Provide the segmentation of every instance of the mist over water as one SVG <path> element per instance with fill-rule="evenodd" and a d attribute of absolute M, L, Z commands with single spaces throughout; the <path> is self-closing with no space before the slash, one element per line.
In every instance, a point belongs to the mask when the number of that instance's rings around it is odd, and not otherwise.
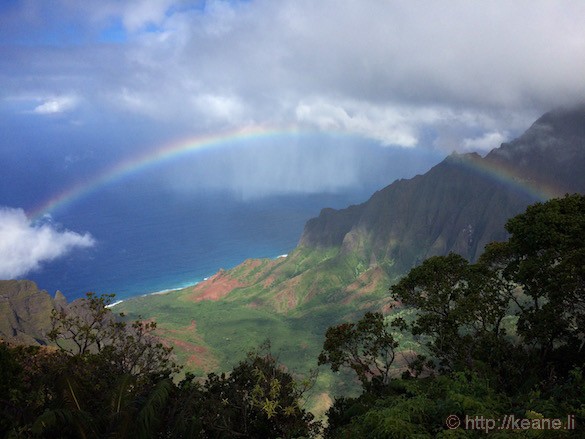
<path fill-rule="evenodd" d="M 323 136 L 310 139 L 291 138 L 275 139 L 202 151 L 127 175 L 92 188 L 92 175 L 100 175 L 99 169 L 91 171 L 91 159 L 83 163 L 84 175 L 76 162 L 66 163 L 74 170 L 64 174 L 58 166 L 38 174 L 25 172 L 29 164 L 23 161 L 20 170 L 16 165 L 11 172 L 11 181 L 2 181 L 0 205 L 27 208 L 39 204 L 39 193 L 47 192 L 46 183 L 50 180 L 49 193 L 57 194 L 76 180 L 88 181 L 87 191 L 52 208 L 49 217 L 43 218 L 56 229 L 90 234 L 97 244 L 89 248 L 77 248 L 57 259 L 43 262 L 40 268 L 19 277 L 36 281 L 39 287 L 52 293 L 60 289 L 69 300 L 80 297 L 86 292 L 115 293 L 118 299 L 191 285 L 215 273 L 221 268 L 228 269 L 248 258 L 273 257 L 291 252 L 297 244 L 306 221 L 315 216 L 325 207 L 341 208 L 366 201 L 372 193 L 395 180 L 424 172 L 441 159 L 438 155 L 415 149 L 392 149 Z M 19 179 L 27 183 L 19 186 Z"/>

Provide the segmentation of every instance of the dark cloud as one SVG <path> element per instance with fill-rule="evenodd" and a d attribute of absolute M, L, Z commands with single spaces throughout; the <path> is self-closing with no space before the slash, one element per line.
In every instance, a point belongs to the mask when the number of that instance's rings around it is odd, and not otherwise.
<path fill-rule="evenodd" d="M 254 124 L 328 130 L 361 136 L 385 145 L 483 151 L 520 132 L 542 111 L 585 98 L 585 32 L 580 18 L 585 16 L 585 4 L 569 1 L 466 2 L 398 1 L 347 1 L 271 0 L 186 2 L 168 0 L 94 1 L 80 3 L 63 0 L 51 3 L 51 12 L 43 2 L 26 2 L 0 11 L 2 50 L 0 65 L 1 97 L 5 102 L 29 102 L 28 111 L 37 118 L 66 113 L 79 123 L 93 115 L 114 114 L 120 119 L 137 117 L 194 134 Z M 27 27 L 34 31 L 26 42 L 20 29 Z M 117 32 L 110 43 L 106 33 Z"/>

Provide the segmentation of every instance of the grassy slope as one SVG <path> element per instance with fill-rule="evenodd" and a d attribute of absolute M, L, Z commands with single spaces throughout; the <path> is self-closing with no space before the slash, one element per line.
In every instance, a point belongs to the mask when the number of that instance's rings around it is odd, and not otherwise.
<path fill-rule="evenodd" d="M 292 373 L 306 374 L 317 367 L 317 360 L 328 327 L 343 321 L 358 319 L 367 309 L 388 310 L 391 303 L 387 293 L 390 281 L 379 267 L 370 267 L 353 254 L 343 255 L 338 248 L 320 249 L 297 248 L 289 257 L 272 260 L 248 260 L 231 270 L 221 272 L 199 285 L 174 292 L 131 299 L 116 306 L 115 312 L 125 312 L 131 318 L 140 317 L 157 321 L 160 335 L 175 347 L 178 360 L 188 370 L 200 374 L 211 372 L 228 371 L 250 351 L 269 338 L 272 350 Z M 331 397 L 340 394 L 349 395 L 358 389 L 348 376 L 335 377 L 323 366 L 308 405 L 317 414 L 321 414 L 331 402 Z"/>

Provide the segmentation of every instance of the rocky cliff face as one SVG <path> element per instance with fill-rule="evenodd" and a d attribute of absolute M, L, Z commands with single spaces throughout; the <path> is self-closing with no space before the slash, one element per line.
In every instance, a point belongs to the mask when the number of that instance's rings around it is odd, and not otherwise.
<path fill-rule="evenodd" d="M 0 339 L 14 343 L 31 344 L 46 344 L 46 335 L 50 328 L 51 324 L 50 320 L 51 312 L 55 307 L 66 306 L 66 301 L 63 295 L 58 291 L 54 300 L 46 291 L 40 290 L 34 282 L 23 280 L 0 280 Z"/>
<path fill-rule="evenodd" d="M 391 277 L 400 275 L 430 256 L 456 252 L 473 261 L 478 257 L 488 242 L 506 239 L 504 225 L 507 219 L 521 212 L 530 204 L 539 200 L 538 194 L 561 197 L 564 193 L 585 192 L 585 106 L 575 108 L 557 110 L 544 115 L 521 137 L 492 151 L 484 159 L 477 154 L 452 155 L 423 175 L 407 180 L 399 180 L 377 192 L 365 203 L 340 210 L 324 209 L 318 217 L 309 221 L 300 240 L 300 247 L 312 248 L 341 247 L 343 253 L 354 253 L 369 260 L 384 261 L 384 268 Z"/>

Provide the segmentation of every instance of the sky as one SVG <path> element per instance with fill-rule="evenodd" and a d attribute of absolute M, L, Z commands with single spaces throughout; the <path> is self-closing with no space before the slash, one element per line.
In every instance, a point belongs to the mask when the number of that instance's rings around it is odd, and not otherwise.
<path fill-rule="evenodd" d="M 272 142 L 246 149 L 255 153 L 210 154 L 197 173 L 185 162 L 159 172 L 160 183 L 180 192 L 194 186 L 238 188 L 247 196 L 262 196 L 274 191 L 309 192 L 343 189 L 370 177 L 368 157 L 411 151 L 414 158 L 446 155 L 454 151 L 483 153 L 522 133 L 539 115 L 553 108 L 585 101 L 585 2 L 533 0 L 474 2 L 467 1 L 323 0 L 184 0 L 3 0 L 0 4 L 0 157 L 2 169 L 0 196 L 0 276 L 18 276 L 75 248 L 93 245 L 91 235 L 27 217 L 25 212 L 62 190 L 125 159 L 182 139 L 260 126 L 278 132 L 315 134 L 310 141 L 284 135 Z M 22 254 L 20 265 L 7 262 L 14 254 Z M 23 244 L 38 251 L 25 253 Z"/>

